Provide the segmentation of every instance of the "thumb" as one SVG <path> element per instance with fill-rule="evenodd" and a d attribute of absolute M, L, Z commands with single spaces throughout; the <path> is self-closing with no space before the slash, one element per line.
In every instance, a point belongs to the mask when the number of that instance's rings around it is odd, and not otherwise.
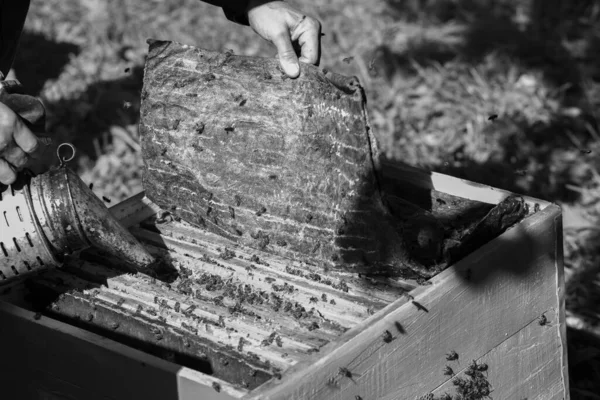
<path fill-rule="evenodd" d="M 286 74 L 291 78 L 295 78 L 299 76 L 300 70 L 298 59 L 292 44 L 289 32 L 284 32 L 273 37 L 273 44 L 276 46 L 281 67 Z"/>

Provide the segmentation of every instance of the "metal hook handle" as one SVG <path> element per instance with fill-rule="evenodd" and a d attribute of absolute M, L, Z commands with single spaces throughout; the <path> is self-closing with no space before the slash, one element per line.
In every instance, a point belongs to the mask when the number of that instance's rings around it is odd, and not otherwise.
<path fill-rule="evenodd" d="M 56 153 L 60 163 L 60 167 L 66 166 L 66 162 L 67 163 L 74 159 L 76 152 L 75 147 L 70 143 L 61 143 L 57 148 L 57 153 Z M 60 154 L 62 146 L 66 146 L 70 148 L 72 153 L 70 158 L 63 157 L 62 158 Z"/>

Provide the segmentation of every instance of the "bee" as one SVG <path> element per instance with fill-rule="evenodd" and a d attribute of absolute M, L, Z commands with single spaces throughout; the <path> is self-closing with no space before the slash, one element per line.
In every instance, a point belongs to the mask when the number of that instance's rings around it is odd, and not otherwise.
<path fill-rule="evenodd" d="M 104 196 L 102 196 L 103 201 L 107 203 L 111 203 L 111 199 Z"/>
<path fill-rule="evenodd" d="M 235 130 L 235 126 L 234 123 L 230 123 L 229 125 L 224 128 L 225 131 L 229 133 L 234 131 Z"/>
<path fill-rule="evenodd" d="M 397 321 L 394 322 L 396 328 L 400 334 L 405 334 L 406 332 L 406 331 L 402 325 L 402 324 Z"/>
<path fill-rule="evenodd" d="M 339 367 L 338 374 L 338 375 L 343 376 L 350 378 L 352 378 L 352 373 L 348 368 L 344 367 Z"/>
<path fill-rule="evenodd" d="M 216 392 L 220 392 L 221 390 L 221 385 L 217 382 L 212 382 L 212 386 L 213 388 Z"/>
<path fill-rule="evenodd" d="M 247 100 L 248 99 L 243 99 L 239 102 L 239 106 L 244 106 L 246 104 Z"/>
<path fill-rule="evenodd" d="M 372 71 L 373 70 L 375 65 L 374 66 L 376 59 L 376 57 L 373 57 L 370 61 L 368 67 L 368 69 Z"/>
<path fill-rule="evenodd" d="M 514 173 L 520 176 L 525 176 L 527 175 L 527 171 L 525 170 L 515 170 Z"/>
<path fill-rule="evenodd" d="M 89 189 L 92 190 L 93 190 L 94 183 L 93 182 L 89 184 Z"/>
<path fill-rule="evenodd" d="M 465 279 L 468 281 L 470 281 L 472 276 L 472 272 L 470 268 L 468 268 L 465 272 Z"/>
<path fill-rule="evenodd" d="M 488 119 L 489 121 L 493 121 L 497 119 L 498 117 L 498 115 L 497 114 L 493 114 L 489 116 Z"/>
<path fill-rule="evenodd" d="M 460 377 L 455 377 L 452 382 L 454 385 L 460 388 L 461 388 L 465 387 L 468 383 L 469 382 L 465 379 Z"/>
<path fill-rule="evenodd" d="M 544 313 L 539 317 L 539 321 L 538 322 L 540 326 L 545 326 L 548 322 L 547 318 Z"/>
<path fill-rule="evenodd" d="M 327 385 L 331 387 L 336 387 L 338 386 L 338 382 L 336 381 L 335 377 L 328 378 Z"/>
<path fill-rule="evenodd" d="M 388 330 L 386 330 L 383 334 L 383 340 L 385 343 L 389 343 L 393 340 L 393 336 L 391 332 Z"/>
<path fill-rule="evenodd" d="M 313 247 L 311 251 L 313 252 L 311 253 L 313 253 L 317 252 L 320 247 L 320 242 L 317 242 L 314 247 Z"/>
<path fill-rule="evenodd" d="M 410 302 L 418 309 L 427 313 L 430 311 L 424 306 L 418 302 L 413 300 L 413 301 Z"/>
<path fill-rule="evenodd" d="M 205 125 L 203 122 L 199 121 L 194 126 L 194 130 L 196 134 L 200 135 L 204 132 L 205 126 Z"/>
<path fill-rule="evenodd" d="M 261 216 L 263 214 L 267 211 L 265 207 L 263 205 L 256 213 L 257 216 Z"/>
<path fill-rule="evenodd" d="M 449 376 L 453 376 L 454 374 L 453 369 L 451 367 L 447 366 L 446 365 L 443 371 L 444 375 Z"/>
<path fill-rule="evenodd" d="M 419 277 L 416 281 L 418 285 L 423 286 L 433 285 L 432 284 L 432 282 L 425 279 L 426 278 Z"/>
<path fill-rule="evenodd" d="M 446 354 L 446 360 L 450 361 L 454 361 L 459 359 L 459 356 L 457 352 L 453 350 Z"/>

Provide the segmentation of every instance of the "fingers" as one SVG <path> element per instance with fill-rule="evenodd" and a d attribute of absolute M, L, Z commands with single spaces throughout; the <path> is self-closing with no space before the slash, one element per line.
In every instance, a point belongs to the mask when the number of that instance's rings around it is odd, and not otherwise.
<path fill-rule="evenodd" d="M 0 103 L 0 182 L 4 184 L 10 184 L 14 182 L 16 178 L 16 172 L 24 167 L 30 158 L 35 157 L 39 147 L 38 141 L 36 137 L 16 114 L 4 104 Z"/>
<path fill-rule="evenodd" d="M 34 135 L 28 127 L 17 117 L 15 129 L 13 133 L 13 139 L 17 146 L 29 156 L 35 158 L 37 154 L 40 147 L 38 138 Z"/>
<path fill-rule="evenodd" d="M 0 158 L 0 183 L 7 185 L 11 184 L 15 181 L 17 176 L 15 171 L 11 165 L 6 161 L 4 159 Z"/>
<path fill-rule="evenodd" d="M 287 31 L 283 31 L 273 36 L 272 43 L 276 46 L 281 67 L 286 74 L 292 78 L 299 77 L 300 69 L 297 56 L 294 50 L 290 36 Z"/>
<path fill-rule="evenodd" d="M 3 155 L 3 159 L 13 166 L 16 170 L 20 170 L 24 167 L 28 160 L 27 154 L 20 148 L 14 145 L 4 151 Z"/>
<path fill-rule="evenodd" d="M 321 24 L 316 19 L 305 16 L 292 32 L 291 37 L 292 41 L 297 41 L 301 49 L 301 56 L 299 61 L 315 65 L 318 65 L 320 60 L 320 50 Z"/>
<path fill-rule="evenodd" d="M 276 46 L 281 67 L 286 74 L 293 79 L 300 75 L 300 67 L 297 53 L 294 50 L 292 43 L 299 45 L 300 61 L 307 63 L 318 65 L 320 57 L 320 35 L 321 25 L 316 19 L 303 15 L 301 11 L 282 1 L 250 0 L 248 7 L 248 20 L 251 27 L 262 37 L 271 42 Z"/>

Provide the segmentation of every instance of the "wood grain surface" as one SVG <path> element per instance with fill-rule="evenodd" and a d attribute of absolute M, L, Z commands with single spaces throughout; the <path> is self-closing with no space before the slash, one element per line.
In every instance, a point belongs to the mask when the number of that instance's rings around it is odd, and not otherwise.
<path fill-rule="evenodd" d="M 565 314 L 559 299 L 565 287 L 561 277 L 562 260 L 558 248 L 561 242 L 560 208 L 549 205 L 545 210 L 531 217 L 455 265 L 432 279 L 433 286 L 416 288 L 411 293 L 415 301 L 393 304 L 346 334 L 352 337 L 339 346 L 328 348 L 329 352 L 292 367 L 281 382 L 271 381 L 246 396 L 253 399 L 322 399 L 375 398 L 380 399 L 415 398 L 441 388 L 451 378 L 442 374 L 446 353 L 453 350 L 458 352 L 463 368 L 469 360 L 476 360 L 493 351 L 496 362 L 489 361 L 490 371 L 496 370 L 490 377 L 495 399 L 510 399 L 515 394 L 526 393 L 526 397 L 539 398 L 545 393 L 567 396 L 564 349 L 566 345 L 562 321 Z M 538 349 L 515 359 L 509 341 L 514 337 L 519 346 Z M 543 312 L 547 314 L 550 324 L 542 326 L 536 323 Z M 515 368 L 522 370 L 526 377 L 515 381 Z M 350 371 L 350 375 L 340 372 L 340 368 Z"/>

